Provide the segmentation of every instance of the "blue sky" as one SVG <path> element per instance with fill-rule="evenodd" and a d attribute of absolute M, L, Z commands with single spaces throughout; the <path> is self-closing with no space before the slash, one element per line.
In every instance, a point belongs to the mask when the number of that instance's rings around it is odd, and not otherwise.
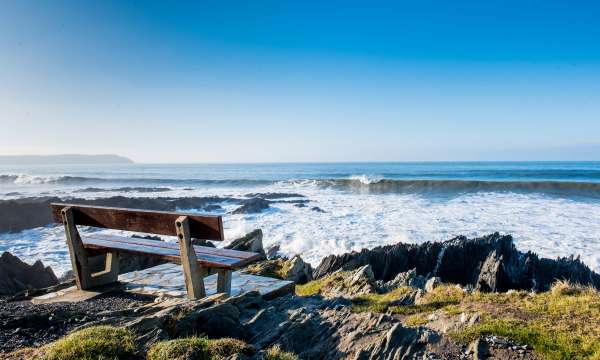
<path fill-rule="evenodd" d="M 318 1 L 195 2 L 109 1 L 25 1 L 0 1 L 0 154 L 91 153 L 117 153 L 141 162 L 382 161 L 469 160 L 600 160 L 600 3 L 589 1 L 392 1 L 388 2 Z"/>

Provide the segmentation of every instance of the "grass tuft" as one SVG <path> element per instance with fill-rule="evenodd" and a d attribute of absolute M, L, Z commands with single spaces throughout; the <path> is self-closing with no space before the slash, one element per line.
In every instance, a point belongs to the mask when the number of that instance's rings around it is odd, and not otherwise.
<path fill-rule="evenodd" d="M 151 347 L 147 354 L 147 359 L 152 360 L 210 360 L 211 356 L 208 350 L 208 341 L 206 338 L 194 337 L 190 337 L 158 342 Z"/>
<path fill-rule="evenodd" d="M 326 295 L 332 286 L 335 285 L 345 284 L 348 280 L 350 276 L 351 272 L 337 272 L 327 277 L 312 281 L 302 285 L 296 285 L 296 294 L 299 296 Z"/>
<path fill-rule="evenodd" d="M 122 328 L 118 328 L 107 326 L 95 326 L 76 331 L 44 347 L 42 359 L 47 360 L 72 360 L 79 359 L 83 360 L 112 359 L 126 359 L 132 357 L 135 351 L 134 336 L 130 330 Z"/>
<path fill-rule="evenodd" d="M 559 281 L 555 282 L 551 288 L 551 293 L 555 296 L 571 296 L 580 295 L 591 289 L 578 284 L 573 284 L 568 281 L 564 280 Z"/>
<path fill-rule="evenodd" d="M 413 288 L 407 287 L 400 287 L 387 293 L 381 294 L 374 293 L 358 296 L 352 299 L 353 303 L 353 312 L 364 312 L 368 311 L 375 312 L 386 312 L 392 302 L 400 300 L 415 291 Z"/>
<path fill-rule="evenodd" d="M 429 322 L 427 318 L 424 314 L 415 314 L 406 318 L 403 323 L 407 326 L 412 327 L 418 327 L 424 325 L 425 325 Z"/>
<path fill-rule="evenodd" d="M 148 351 L 147 360 L 218 360 L 228 358 L 235 354 L 240 354 L 251 355 L 255 353 L 255 348 L 240 340 L 229 338 L 224 338 L 212 340 L 202 337 L 189 337 L 160 342 L 156 344 Z"/>
<path fill-rule="evenodd" d="M 283 258 L 277 258 L 256 264 L 250 265 L 246 270 L 248 273 L 256 275 L 269 277 L 281 279 L 286 279 L 289 271 L 291 268 L 291 260 L 281 259 Z"/>
<path fill-rule="evenodd" d="M 255 351 L 254 347 L 240 340 L 231 338 L 219 338 L 221 339 L 209 340 L 208 343 L 208 350 L 210 354 L 214 357 L 218 359 L 227 358 L 235 354 L 253 355 Z"/>
<path fill-rule="evenodd" d="M 267 350 L 265 357 L 265 360 L 299 360 L 298 356 L 294 354 L 289 352 L 285 352 L 281 349 L 279 345 L 275 345 Z"/>

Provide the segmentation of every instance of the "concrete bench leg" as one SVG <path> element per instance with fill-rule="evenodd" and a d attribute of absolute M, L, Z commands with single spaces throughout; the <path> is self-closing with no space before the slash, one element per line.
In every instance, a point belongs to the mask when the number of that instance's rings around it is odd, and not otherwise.
<path fill-rule="evenodd" d="M 87 290 L 97 286 L 113 283 L 118 281 L 119 269 L 119 257 L 117 252 L 113 252 L 106 254 L 105 263 L 105 269 L 97 273 L 92 273 L 88 263 L 88 255 L 86 250 L 83 246 L 79 233 L 75 224 L 73 210 L 69 207 L 62 209 L 62 216 L 65 229 L 66 238 L 75 279 L 78 289 L 83 290 Z"/>
<path fill-rule="evenodd" d="M 217 292 L 220 293 L 226 293 L 227 295 L 231 295 L 231 289 L 232 271 L 230 270 L 219 270 L 218 272 L 217 287 Z"/>
<path fill-rule="evenodd" d="M 180 249 L 181 261 L 183 269 L 188 297 L 193 300 L 200 299 L 206 296 L 205 288 L 203 278 L 204 271 L 198 263 L 195 252 L 192 245 L 189 227 L 189 221 L 187 216 L 182 216 L 177 219 L 175 223 Z"/>

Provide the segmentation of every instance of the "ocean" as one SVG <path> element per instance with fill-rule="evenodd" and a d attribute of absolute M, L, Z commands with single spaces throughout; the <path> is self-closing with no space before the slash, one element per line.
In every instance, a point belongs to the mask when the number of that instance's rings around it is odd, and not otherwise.
<path fill-rule="evenodd" d="M 414 162 L 406 163 L 189 164 L 154 164 L 43 166 L 0 166 L 0 200 L 37 196 L 50 196 L 92 198 L 116 196 L 145 197 L 231 196 L 242 197 L 248 194 L 272 192 L 302 195 L 309 203 L 304 208 L 285 202 L 273 204 L 271 208 L 256 214 L 229 214 L 237 205 L 224 202 L 222 208 L 213 212 L 224 216 L 226 239 L 233 239 L 256 228 L 263 229 L 265 247 L 278 245 L 284 255 L 298 254 L 316 266 L 324 256 L 399 242 L 421 243 L 428 241 L 443 241 L 458 235 L 471 237 L 496 232 L 513 235 L 518 248 L 523 251 L 531 250 L 545 257 L 576 255 L 596 271 L 600 271 L 600 162 Z M 0 234 L 0 252 L 9 251 L 30 263 L 38 259 L 51 266 L 59 276 L 70 267 L 61 226 L 48 226 L 15 233 Z"/>

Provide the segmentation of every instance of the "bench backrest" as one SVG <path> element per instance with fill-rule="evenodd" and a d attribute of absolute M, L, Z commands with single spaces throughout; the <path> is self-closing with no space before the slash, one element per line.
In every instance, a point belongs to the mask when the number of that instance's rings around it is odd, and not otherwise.
<path fill-rule="evenodd" d="M 190 237 L 200 239 L 217 241 L 224 240 L 222 218 L 218 216 L 188 214 L 188 213 L 154 211 L 84 205 L 61 203 L 51 204 L 54 221 L 63 222 L 61 211 L 66 207 L 73 209 L 74 220 L 76 225 L 88 226 L 146 233 L 164 235 L 177 236 L 175 221 L 181 216 L 187 216 L 189 221 Z"/>

